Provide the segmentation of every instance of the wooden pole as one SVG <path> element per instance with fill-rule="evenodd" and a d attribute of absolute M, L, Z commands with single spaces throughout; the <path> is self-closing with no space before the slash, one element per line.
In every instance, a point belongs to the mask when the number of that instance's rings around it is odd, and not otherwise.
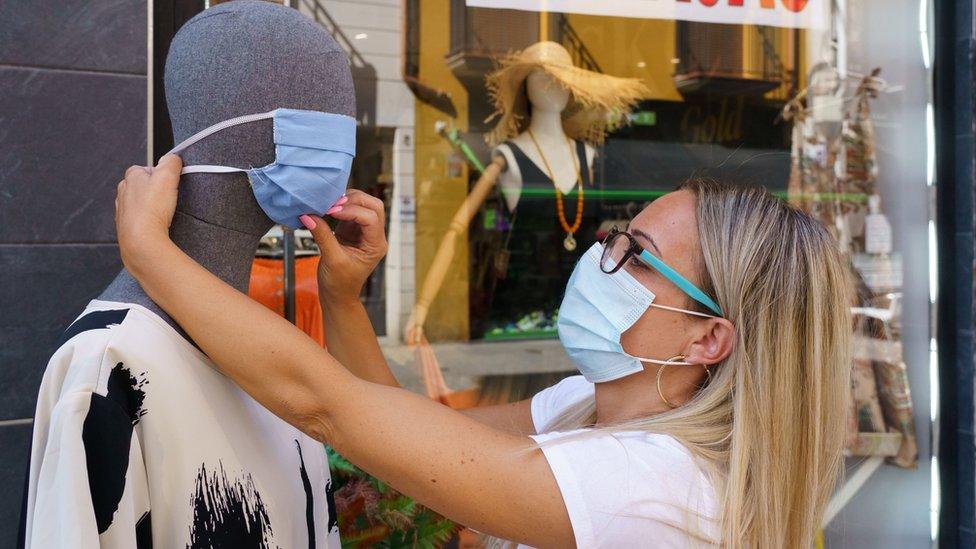
<path fill-rule="evenodd" d="M 454 257 L 458 238 L 466 237 L 468 228 L 472 219 L 484 202 L 506 164 L 503 157 L 495 156 L 476 183 L 474 187 L 451 221 L 448 229 L 443 237 L 431 266 L 425 278 L 422 288 L 407 324 L 406 340 L 408 344 L 417 344 L 423 336 L 423 327 L 431 305 L 439 292 Z"/>

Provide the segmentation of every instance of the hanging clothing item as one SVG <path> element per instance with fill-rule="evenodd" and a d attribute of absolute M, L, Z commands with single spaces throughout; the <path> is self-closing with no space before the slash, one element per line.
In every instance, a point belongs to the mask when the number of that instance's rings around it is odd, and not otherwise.
<path fill-rule="evenodd" d="M 865 221 L 871 196 L 878 204 L 877 171 L 873 127 L 870 117 L 869 100 L 877 95 L 877 81 L 869 76 L 857 87 L 855 111 L 845 114 L 839 135 L 830 139 L 795 99 L 784 112 L 784 117 L 794 120 L 791 176 L 789 183 L 789 201 L 823 223 L 836 238 L 840 249 L 856 265 L 889 265 L 888 269 L 899 269 L 887 254 L 866 254 Z M 852 417 L 849 427 L 847 450 L 855 455 L 884 455 L 897 466 L 912 468 L 917 464 L 917 444 L 906 364 L 902 361 L 898 308 L 891 302 L 901 294 L 901 276 L 874 276 L 877 280 L 898 282 L 869 283 L 873 274 L 862 269 L 852 269 L 858 284 L 858 321 L 855 328 L 854 367 L 852 373 Z"/>
<path fill-rule="evenodd" d="M 39 393 L 34 425 L 25 518 L 26 548 L 271 547 L 340 547 L 328 462 L 323 446 L 272 414 L 216 369 L 211 360 L 154 313 L 136 304 L 94 301 L 66 331 L 59 347 L 48 364 Z"/>
<path fill-rule="evenodd" d="M 841 132 L 843 172 L 838 174 L 840 185 L 846 196 L 838 202 L 850 239 L 850 251 L 861 252 L 865 251 L 865 219 L 868 213 L 868 203 L 867 198 L 879 194 L 876 183 L 877 175 L 877 167 L 874 146 L 874 129 L 870 119 L 869 96 L 868 92 L 862 90 L 858 95 L 856 112 L 845 117 Z"/>
<path fill-rule="evenodd" d="M 813 119 L 799 111 L 794 118 L 791 172 L 789 184 L 789 201 L 818 220 L 837 238 L 841 236 L 838 224 L 841 214 L 838 199 L 841 191 L 835 169 L 839 143 L 826 137 Z"/>
<path fill-rule="evenodd" d="M 506 141 L 521 174 L 522 186 L 508 241 L 507 270 L 504 277 L 494 280 L 494 291 L 480 304 L 472 303 L 471 334 L 480 334 L 493 331 L 522 332 L 539 329 L 550 330 L 555 335 L 555 316 L 567 283 L 578 259 L 596 240 L 595 233 L 600 224 L 598 201 L 586 198 L 586 192 L 593 188 L 585 146 L 581 140 L 574 143 L 584 195 L 582 221 L 574 236 L 579 245 L 571 252 L 564 247 L 566 233 L 560 223 L 555 194 L 556 188 L 552 180 L 513 141 Z M 575 190 L 563 197 L 565 219 L 572 220 L 577 216 L 577 195 Z"/>
<path fill-rule="evenodd" d="M 295 258 L 295 325 L 323 347 L 325 344 L 322 311 L 318 295 L 317 272 L 319 256 Z M 257 258 L 253 261 L 248 293 L 250 297 L 280 315 L 284 317 L 284 263 L 282 259 Z"/>

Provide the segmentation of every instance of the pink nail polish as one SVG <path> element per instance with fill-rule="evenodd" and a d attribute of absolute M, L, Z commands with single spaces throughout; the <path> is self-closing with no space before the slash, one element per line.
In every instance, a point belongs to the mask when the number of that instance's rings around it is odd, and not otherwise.
<path fill-rule="evenodd" d="M 338 205 L 337 205 L 326 211 L 326 215 L 332 215 L 341 211 L 342 211 L 343 207 L 344 206 Z"/>
<path fill-rule="evenodd" d="M 334 205 L 335 206 L 341 206 L 345 204 L 349 201 L 349 197 L 347 196 L 342 196 L 339 200 L 338 199 Z"/>
<path fill-rule="evenodd" d="M 298 217 L 300 221 L 305 228 L 309 230 L 313 230 L 315 228 L 316 224 L 314 220 L 310 216 L 306 215 L 302 215 Z"/>

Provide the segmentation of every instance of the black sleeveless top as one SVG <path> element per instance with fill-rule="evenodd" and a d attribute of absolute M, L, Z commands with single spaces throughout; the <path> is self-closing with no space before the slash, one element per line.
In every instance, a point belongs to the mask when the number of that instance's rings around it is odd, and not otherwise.
<path fill-rule="evenodd" d="M 508 265 L 501 276 L 490 277 L 490 288 L 481 288 L 482 303 L 476 303 L 472 295 L 471 336 L 491 339 L 532 336 L 555 337 L 555 314 L 561 302 L 565 287 L 578 259 L 594 242 L 599 224 L 597 199 L 587 198 L 586 191 L 593 189 L 584 143 L 576 140 L 575 145 L 583 186 L 583 216 L 581 225 L 574 235 L 577 245 L 574 251 L 566 250 L 563 242 L 567 234 L 560 223 L 556 203 L 556 188 L 552 180 L 513 141 L 506 141 L 521 172 L 522 188 L 515 211 L 510 214 L 512 222 L 511 233 L 507 238 Z M 563 194 L 564 218 L 571 227 L 577 215 L 578 186 L 568 194 Z"/>

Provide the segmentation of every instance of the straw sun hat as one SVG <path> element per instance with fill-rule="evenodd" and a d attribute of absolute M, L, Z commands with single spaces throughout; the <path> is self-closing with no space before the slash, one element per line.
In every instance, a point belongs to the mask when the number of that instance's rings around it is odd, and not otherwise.
<path fill-rule="evenodd" d="M 570 103 L 563 113 L 563 127 L 568 137 L 597 144 L 603 141 L 606 133 L 626 123 L 626 116 L 639 100 L 649 95 L 649 90 L 640 79 L 616 77 L 575 67 L 569 52 L 559 43 L 543 41 L 501 59 L 498 68 L 486 77 L 486 83 L 495 111 L 487 120 L 499 119 L 487 139 L 493 145 L 520 134 L 527 128 L 530 116 L 525 82 L 530 73 L 538 69 L 550 75 L 560 85 L 571 93 Z"/>

